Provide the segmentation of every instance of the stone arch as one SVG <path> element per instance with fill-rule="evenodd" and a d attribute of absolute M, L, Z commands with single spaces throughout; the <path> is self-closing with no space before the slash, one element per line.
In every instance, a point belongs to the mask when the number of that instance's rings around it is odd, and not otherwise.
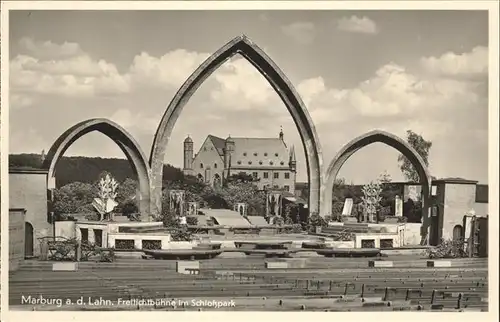
<path fill-rule="evenodd" d="M 422 204 L 422 242 L 429 243 L 428 237 L 430 224 L 429 210 L 430 206 L 431 176 L 424 161 L 415 149 L 406 142 L 397 136 L 387 132 L 379 130 L 374 130 L 357 137 L 344 146 L 337 154 L 331 162 L 325 173 L 325 187 L 322 200 L 322 209 L 324 209 L 323 216 L 331 215 L 332 209 L 332 194 L 334 183 L 338 173 L 345 162 L 356 152 L 362 148 L 373 143 L 379 142 L 390 146 L 402 153 L 405 157 L 409 159 L 418 172 L 422 186 L 423 203 Z"/>
<path fill-rule="evenodd" d="M 291 83 L 285 75 L 264 51 L 243 34 L 235 38 L 219 49 L 201 64 L 185 82 L 178 91 L 167 108 L 161 120 L 154 138 L 150 158 L 150 162 L 152 173 L 152 197 L 156 206 L 156 212 L 161 210 L 161 191 L 163 164 L 167 146 L 174 126 L 184 107 L 194 93 L 205 80 L 226 61 L 238 53 L 254 66 L 267 80 L 280 97 L 290 113 L 298 129 L 306 155 L 306 163 L 309 185 L 309 214 L 320 213 L 320 196 L 322 192 L 322 156 L 321 149 L 315 128 L 309 115 L 304 103 Z"/>
<path fill-rule="evenodd" d="M 54 142 L 47 155 L 43 163 L 43 168 L 48 170 L 48 189 L 51 190 L 55 189 L 55 184 L 56 166 L 60 159 L 68 148 L 77 140 L 81 137 L 90 132 L 97 131 L 105 135 L 115 142 L 124 153 L 131 165 L 138 178 L 140 196 L 139 201 L 139 209 L 142 220 L 147 220 L 151 212 L 150 199 L 151 192 L 150 185 L 151 181 L 149 164 L 145 155 L 136 141 L 127 131 L 113 121 L 102 118 L 96 118 L 83 121 L 73 126 L 60 135 L 58 139 Z"/>

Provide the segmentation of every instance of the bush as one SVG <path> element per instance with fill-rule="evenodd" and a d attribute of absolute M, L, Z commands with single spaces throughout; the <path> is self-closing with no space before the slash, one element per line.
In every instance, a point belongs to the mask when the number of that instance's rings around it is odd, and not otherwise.
<path fill-rule="evenodd" d="M 352 232 L 346 230 L 340 231 L 342 232 L 337 233 L 333 236 L 333 240 L 336 241 L 351 241 L 355 239 L 355 234 Z"/>
<path fill-rule="evenodd" d="M 467 254 L 464 248 L 465 244 L 464 240 L 442 240 L 440 244 L 433 248 L 427 249 L 425 252 L 429 259 L 440 258 L 459 258 L 466 257 Z"/>
<path fill-rule="evenodd" d="M 193 235 L 188 229 L 183 227 L 184 228 L 177 228 L 172 230 L 171 233 L 171 237 L 173 241 L 192 241 L 193 239 Z"/>
<path fill-rule="evenodd" d="M 317 227 L 327 227 L 327 223 L 322 217 L 317 214 L 314 214 L 310 216 L 308 222 L 308 231 L 315 231 Z"/>
<path fill-rule="evenodd" d="M 198 217 L 192 216 L 188 216 L 190 217 L 186 217 L 186 220 L 187 224 L 193 226 L 197 226 L 198 224 Z"/>

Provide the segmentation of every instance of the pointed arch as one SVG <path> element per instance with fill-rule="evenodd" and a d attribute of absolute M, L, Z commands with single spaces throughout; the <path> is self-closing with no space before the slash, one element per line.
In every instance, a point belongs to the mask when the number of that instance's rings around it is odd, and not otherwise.
<path fill-rule="evenodd" d="M 285 75 L 266 53 L 248 38 L 243 35 L 235 38 L 219 49 L 201 64 L 179 89 L 167 108 L 161 120 L 154 138 L 150 156 L 150 163 L 152 174 L 153 193 L 152 197 L 156 206 L 155 211 L 161 211 L 161 191 L 163 164 L 167 146 L 174 126 L 184 107 L 191 97 L 204 81 L 227 60 L 236 54 L 240 54 L 249 62 L 265 77 L 284 103 L 292 117 L 297 127 L 304 147 L 309 185 L 309 210 L 311 214 L 320 212 L 320 197 L 322 185 L 322 157 L 321 148 L 315 128 L 304 104 L 294 87 Z"/>
<path fill-rule="evenodd" d="M 373 130 L 354 139 L 344 146 L 337 154 L 331 162 L 328 167 L 325 174 L 325 189 L 322 198 L 322 209 L 324 209 L 324 215 L 331 215 L 332 211 L 332 192 L 337 175 L 343 165 L 355 152 L 368 145 L 378 142 L 383 143 L 394 148 L 404 155 L 412 164 L 418 172 L 422 186 L 423 201 L 422 210 L 422 237 L 424 241 L 427 236 L 430 223 L 429 212 L 430 204 L 431 182 L 431 176 L 424 161 L 415 149 L 405 141 L 397 136 L 387 132 L 379 130 Z"/>
<path fill-rule="evenodd" d="M 86 134 L 95 131 L 101 132 L 115 142 L 124 153 L 131 165 L 138 178 L 140 195 L 139 202 L 139 209 L 142 219 L 146 221 L 150 213 L 151 192 L 150 185 L 151 181 L 149 164 L 145 155 L 136 141 L 128 132 L 119 125 L 110 120 L 102 118 L 96 118 L 83 121 L 73 126 L 60 135 L 58 139 L 52 145 L 43 163 L 42 167 L 48 171 L 48 188 L 52 190 L 55 186 L 56 166 L 59 161 L 65 152 L 73 143 Z"/>

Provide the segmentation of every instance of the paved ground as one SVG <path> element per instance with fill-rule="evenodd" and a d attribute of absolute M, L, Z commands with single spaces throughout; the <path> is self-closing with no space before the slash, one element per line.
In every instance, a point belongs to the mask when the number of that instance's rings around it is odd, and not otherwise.
<path fill-rule="evenodd" d="M 426 261 L 416 256 L 397 256 L 384 259 L 394 261 L 395 268 L 381 269 L 368 269 L 368 258 L 307 258 L 303 268 L 276 270 L 265 269 L 265 258 L 257 256 L 248 256 L 244 258 L 219 258 L 200 262 L 201 275 L 184 275 L 175 273 L 175 261 L 153 260 L 121 259 L 113 263 L 80 263 L 78 272 L 51 272 L 51 263 L 34 261 L 25 263 L 20 270 L 10 274 L 9 291 L 11 309 L 62 310 L 122 309 L 131 310 L 212 310 L 269 310 L 346 311 L 458 309 L 465 310 L 483 310 L 488 307 L 487 259 L 469 259 L 453 260 L 453 268 L 426 268 Z M 22 304 L 23 295 L 25 300 L 31 295 L 31 302 L 42 297 L 46 300 L 52 299 L 69 300 L 74 304 L 68 305 L 54 303 L 50 305 Z M 139 299 L 149 300 L 156 299 L 150 303 L 139 303 Z M 80 298 L 86 305 L 77 304 Z"/>

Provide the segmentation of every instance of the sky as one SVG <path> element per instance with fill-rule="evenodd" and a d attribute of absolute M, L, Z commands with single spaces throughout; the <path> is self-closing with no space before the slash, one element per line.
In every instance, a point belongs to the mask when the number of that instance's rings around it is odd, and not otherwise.
<path fill-rule="evenodd" d="M 323 165 L 327 166 L 338 151 L 354 137 L 375 129 L 384 130 L 404 138 L 408 129 L 433 142 L 429 159 L 429 170 L 434 177 L 459 177 L 488 183 L 488 14 L 480 11 L 323 11 L 10 11 L 10 153 L 40 153 L 48 150 L 57 137 L 74 124 L 87 119 L 101 117 L 115 121 L 132 134 L 148 158 L 157 127 L 166 108 L 178 89 L 203 60 L 237 35 L 245 34 L 265 51 L 288 77 L 301 96 L 315 125 L 323 155 Z M 210 76 L 188 102 L 176 124 L 167 149 L 165 162 L 182 168 L 183 140 L 188 135 L 193 138 L 196 151 L 208 134 L 224 137 L 277 137 L 282 125 L 286 144 L 296 146 L 299 181 L 307 181 L 304 152 L 297 129 L 285 106 L 261 74 L 242 57 L 236 55 Z M 375 143 L 355 153 L 345 164 L 338 176 L 360 185 L 376 179 L 386 171 L 395 182 L 403 180 L 397 161 L 399 152 L 381 143 Z M 108 138 L 97 131 L 83 136 L 69 148 L 65 155 L 125 158 L 124 153 Z"/>

